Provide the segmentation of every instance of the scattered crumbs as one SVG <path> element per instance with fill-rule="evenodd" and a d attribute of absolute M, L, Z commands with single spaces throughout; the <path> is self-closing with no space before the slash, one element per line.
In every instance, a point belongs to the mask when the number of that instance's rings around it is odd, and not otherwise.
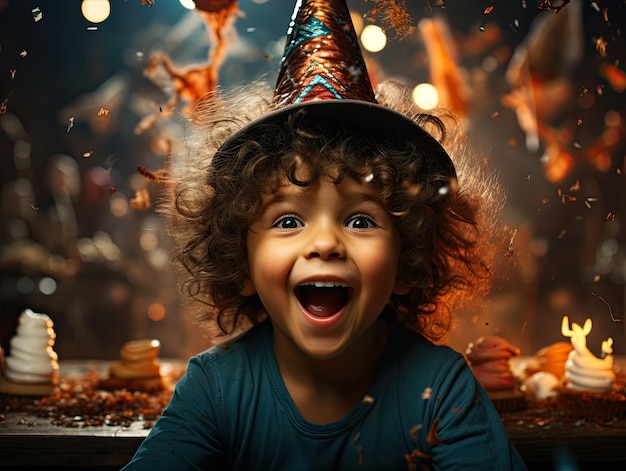
<path fill-rule="evenodd" d="M 428 387 L 424 389 L 424 390 L 421 394 L 421 398 L 425 400 L 427 400 L 431 398 L 432 396 L 432 388 L 430 387 Z"/>
<path fill-rule="evenodd" d="M 36 7 L 31 10 L 34 21 L 37 22 L 41 21 L 43 18 L 43 14 L 40 8 L 38 7 Z"/>

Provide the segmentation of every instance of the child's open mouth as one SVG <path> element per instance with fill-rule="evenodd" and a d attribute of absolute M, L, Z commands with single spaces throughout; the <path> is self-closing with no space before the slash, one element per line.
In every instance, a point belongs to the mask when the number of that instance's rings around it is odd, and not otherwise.
<path fill-rule="evenodd" d="M 350 288 L 346 285 L 340 282 L 324 281 L 317 281 L 301 285 L 295 290 L 300 303 L 311 316 L 318 317 L 328 317 L 340 311 L 345 305 L 349 298 Z"/>

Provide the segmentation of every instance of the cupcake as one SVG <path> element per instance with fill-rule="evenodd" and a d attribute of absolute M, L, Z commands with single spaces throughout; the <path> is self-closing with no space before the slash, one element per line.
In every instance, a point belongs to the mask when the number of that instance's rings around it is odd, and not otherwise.
<path fill-rule="evenodd" d="M 509 359 L 520 354 L 520 349 L 512 345 L 503 338 L 495 336 L 484 336 L 469 344 L 465 353 L 468 362 L 475 376 L 487 393 L 498 412 L 511 412 L 524 409 L 527 405 L 525 394 L 520 389 L 509 365 Z"/>
<path fill-rule="evenodd" d="M 554 405 L 559 414 L 566 418 L 581 419 L 593 422 L 606 422 L 626 418 L 626 396 L 616 390 L 616 377 L 612 352 L 613 339 L 609 338 L 602 342 L 602 358 L 598 358 L 587 349 L 586 338 L 592 327 L 591 319 L 587 319 L 583 327 L 573 322 L 570 329 L 568 316 L 564 316 L 562 324 L 562 332 L 564 336 L 570 337 L 573 348 L 565 364 L 565 382 L 556 399 Z"/>
<path fill-rule="evenodd" d="M 56 337 L 50 317 L 45 314 L 36 313 L 27 308 L 19 317 L 16 333 L 10 340 L 10 356 L 3 359 L 3 364 L 0 370 L 3 374 L 0 378 L 0 393 L 37 396 L 46 396 L 52 393 L 59 382 L 59 370 L 58 357 L 53 348 Z"/>
<path fill-rule="evenodd" d="M 542 348 L 535 354 L 533 361 L 528 364 L 524 370 L 525 378 L 523 381 L 521 388 L 527 395 L 530 400 L 538 402 L 555 397 L 558 393 L 558 391 L 565 379 L 565 365 L 569 355 L 573 348 L 570 342 L 560 342 L 553 343 Z"/>
<path fill-rule="evenodd" d="M 142 339 L 126 342 L 120 350 L 120 361 L 110 365 L 108 377 L 100 381 L 99 386 L 104 389 L 120 389 L 137 390 L 147 392 L 153 392 L 161 390 L 165 388 L 164 379 L 161 374 L 161 366 L 158 360 L 158 355 L 160 348 L 160 341 L 152 339 Z"/>

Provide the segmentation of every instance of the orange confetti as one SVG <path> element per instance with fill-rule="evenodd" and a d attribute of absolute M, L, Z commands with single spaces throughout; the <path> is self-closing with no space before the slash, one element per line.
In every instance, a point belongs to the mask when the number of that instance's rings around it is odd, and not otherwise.
<path fill-rule="evenodd" d="M 97 114 L 99 115 L 97 116 L 102 116 L 109 117 L 110 115 L 110 110 L 104 108 L 100 108 Z"/>
<path fill-rule="evenodd" d="M 484 14 L 486 15 L 492 12 L 494 8 L 493 6 L 490 6 L 486 8 L 483 13 Z"/>
<path fill-rule="evenodd" d="M 167 180 L 167 175 L 165 171 L 161 170 L 157 172 L 153 172 L 138 164 L 137 169 L 137 173 L 145 177 L 146 179 L 160 183 Z"/>
<path fill-rule="evenodd" d="M 151 204 L 150 195 L 147 189 L 141 189 L 136 191 L 135 198 L 132 198 L 129 203 L 132 208 L 138 210 L 146 210 L 150 208 Z"/>

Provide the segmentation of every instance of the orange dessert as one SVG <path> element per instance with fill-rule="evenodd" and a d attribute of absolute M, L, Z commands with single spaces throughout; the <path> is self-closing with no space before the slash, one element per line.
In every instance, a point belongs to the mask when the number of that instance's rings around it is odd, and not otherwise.
<path fill-rule="evenodd" d="M 164 380 L 161 374 L 161 366 L 158 360 L 158 356 L 160 348 L 160 341 L 152 339 L 141 339 L 126 342 L 120 350 L 120 355 L 121 361 L 112 364 L 109 369 L 109 377 L 100 381 L 100 387 L 107 389 L 125 389 L 147 391 L 147 392 L 160 390 L 165 387 Z"/>
<path fill-rule="evenodd" d="M 485 336 L 468 345 L 466 356 L 471 369 L 479 382 L 483 387 L 499 412 L 508 412 L 522 409 L 526 407 L 526 397 L 519 389 L 515 378 L 510 368 L 509 359 L 520 354 L 520 349 L 512 345 L 503 338 L 495 336 Z"/>

